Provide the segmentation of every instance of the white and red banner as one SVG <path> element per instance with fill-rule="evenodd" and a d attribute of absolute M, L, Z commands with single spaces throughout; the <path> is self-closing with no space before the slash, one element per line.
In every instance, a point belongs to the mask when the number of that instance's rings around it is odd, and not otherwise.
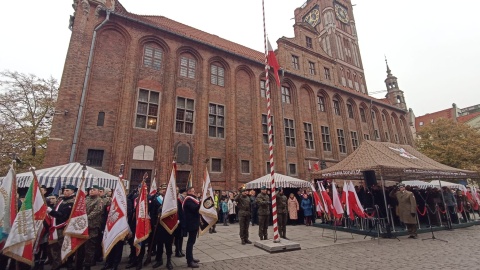
<path fill-rule="evenodd" d="M 212 189 L 211 182 L 207 168 L 205 170 L 204 179 L 203 194 L 199 212 L 200 214 L 200 235 L 202 235 L 211 227 L 217 223 L 218 217 L 217 211 L 214 204 L 214 197 L 213 199 L 214 194 Z"/>
<path fill-rule="evenodd" d="M 129 234 L 130 230 L 127 219 L 127 202 L 126 193 L 121 176 L 112 195 L 112 200 L 110 208 L 107 219 L 106 225 L 102 242 L 103 251 L 103 255 L 105 259 L 115 244 L 121 240 L 122 240 Z"/>
<path fill-rule="evenodd" d="M 157 173 L 156 169 L 155 169 L 152 181 L 151 182 L 150 190 L 149 195 L 154 196 L 157 192 L 157 188 L 156 179 Z"/>
<path fill-rule="evenodd" d="M 349 189 L 353 194 L 353 198 L 350 200 L 355 203 L 353 210 L 359 217 L 364 218 L 366 217 L 364 208 L 363 207 L 358 197 L 357 193 L 353 184 L 350 180 Z"/>
<path fill-rule="evenodd" d="M 316 208 L 316 210 L 319 215 L 326 211 L 323 208 L 323 203 L 313 184 L 311 182 L 311 187 L 313 195 L 314 201 Z"/>
<path fill-rule="evenodd" d="M 332 188 L 333 206 L 333 213 L 336 218 L 341 218 L 344 212 L 338 193 L 336 186 L 334 181 L 332 181 L 331 188 Z"/>
<path fill-rule="evenodd" d="M 135 234 L 134 245 L 136 248 L 136 255 L 139 256 L 141 249 L 141 242 L 147 239 L 151 230 L 151 224 L 150 219 L 148 215 L 148 209 L 147 186 L 145 181 L 142 181 L 140 194 L 138 198 L 138 202 L 136 210 L 136 229 Z"/>
<path fill-rule="evenodd" d="M 328 193 L 321 182 L 317 182 L 319 189 L 322 201 L 323 202 L 325 211 L 327 214 L 332 213 L 333 213 L 333 206 L 332 201 Z"/>
<path fill-rule="evenodd" d="M 4 247 L 3 254 L 16 260 L 34 266 L 34 247 L 39 233 L 43 228 L 42 223 L 47 213 L 47 207 L 44 199 L 41 193 L 36 175 L 32 168 L 33 179 L 25 197 L 25 199 L 14 221 Z"/>
<path fill-rule="evenodd" d="M 272 47 L 267 37 L 268 52 L 267 57 L 268 66 L 269 65 L 273 70 L 275 79 L 277 83 L 277 86 L 280 86 L 280 80 L 278 72 L 280 68 L 280 65 L 279 65 Z"/>
<path fill-rule="evenodd" d="M 171 175 L 167 188 L 163 202 L 162 213 L 160 219 L 160 223 L 171 235 L 178 225 L 178 214 L 177 204 L 176 181 L 176 167 L 174 162 L 172 170 Z"/>
<path fill-rule="evenodd" d="M 63 231 L 64 239 L 61 250 L 61 259 L 63 263 L 67 258 L 71 255 L 83 244 L 87 241 L 89 237 L 88 226 L 88 219 L 86 209 L 86 199 L 85 178 L 83 177 L 80 185 L 78 188 L 74 204 L 71 212 L 70 217 Z"/>
<path fill-rule="evenodd" d="M 0 251 L 2 250 L 6 240 L 9 234 L 14 221 L 17 214 L 17 200 L 16 196 L 17 192 L 16 179 L 16 175 L 12 165 L 10 165 L 10 168 L 6 176 L 0 182 L 0 246 Z"/>

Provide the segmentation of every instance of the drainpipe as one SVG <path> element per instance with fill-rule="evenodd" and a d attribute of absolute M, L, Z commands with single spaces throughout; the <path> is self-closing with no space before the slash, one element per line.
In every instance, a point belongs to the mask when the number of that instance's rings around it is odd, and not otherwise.
<path fill-rule="evenodd" d="M 88 85 L 91 66 L 96 38 L 97 30 L 98 30 L 109 21 L 111 11 L 107 9 L 106 12 L 106 17 L 104 21 L 94 29 L 92 41 L 87 66 L 85 78 L 82 91 L 81 99 L 78 111 L 77 119 L 74 134 L 71 150 L 69 162 L 73 162 L 76 152 L 76 148 L 78 141 L 79 132 L 81 124 L 81 121 L 87 88 Z"/>

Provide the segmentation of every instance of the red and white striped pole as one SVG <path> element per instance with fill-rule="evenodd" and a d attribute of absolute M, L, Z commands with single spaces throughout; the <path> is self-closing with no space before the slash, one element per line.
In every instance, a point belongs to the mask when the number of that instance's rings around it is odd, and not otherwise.
<path fill-rule="evenodd" d="M 276 188 L 274 176 L 274 165 L 273 142 L 273 138 L 271 108 L 271 99 L 269 83 L 269 72 L 268 55 L 267 40 L 265 19 L 265 15 L 264 0 L 262 0 L 263 20 L 264 36 L 265 58 L 265 83 L 267 102 L 267 119 L 268 131 L 269 153 L 270 155 L 271 183 L 272 207 L 273 223 L 274 236 L 273 241 L 278 243 L 280 241 L 279 237 L 278 228 L 277 215 L 276 192 Z"/>

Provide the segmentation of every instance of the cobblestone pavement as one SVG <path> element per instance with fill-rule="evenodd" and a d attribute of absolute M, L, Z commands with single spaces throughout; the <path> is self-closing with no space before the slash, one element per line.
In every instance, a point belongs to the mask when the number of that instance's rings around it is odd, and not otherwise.
<path fill-rule="evenodd" d="M 295 226 L 287 226 L 287 237 L 301 245 L 302 250 L 272 254 L 251 245 L 240 245 L 239 228 L 237 224 L 227 226 L 217 225 L 217 233 L 212 234 L 206 233 L 198 238 L 194 250 L 194 256 L 201 260 L 200 269 L 290 269 L 294 268 L 309 269 L 409 269 L 480 269 L 475 256 L 480 245 L 480 226 L 476 226 L 448 231 L 435 232 L 435 236 L 439 239 L 448 240 L 448 243 L 432 240 L 430 233 L 420 234 L 418 239 L 410 239 L 405 236 L 399 237 L 400 241 L 393 239 L 385 239 L 375 240 L 361 235 L 338 232 L 338 240 L 335 244 L 332 239 L 333 231 L 316 227 L 299 225 Z M 173 258 L 174 269 L 187 269 L 186 258 Z M 249 232 L 251 241 L 258 241 L 258 226 L 251 226 Z M 125 246 L 122 263 L 119 269 L 125 269 L 129 248 Z M 273 228 L 269 226 L 269 237 L 273 238 Z M 91 268 L 97 270 L 102 267 L 98 266 Z M 152 269 L 151 265 L 142 269 Z M 156 269 L 165 269 L 164 265 Z"/>

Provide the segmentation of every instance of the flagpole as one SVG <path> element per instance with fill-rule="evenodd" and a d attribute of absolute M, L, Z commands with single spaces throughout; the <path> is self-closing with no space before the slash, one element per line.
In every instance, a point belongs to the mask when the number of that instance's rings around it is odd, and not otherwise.
<path fill-rule="evenodd" d="M 277 214 L 276 195 L 276 189 L 274 175 L 274 165 L 273 142 L 272 126 L 271 103 L 271 96 L 269 84 L 269 67 L 268 60 L 267 39 L 266 32 L 265 13 L 264 0 L 262 0 L 263 21 L 264 37 L 265 59 L 265 77 L 266 81 L 265 84 L 267 100 L 267 113 L 268 135 L 269 146 L 270 162 L 270 174 L 271 184 L 272 204 L 273 226 L 274 235 L 273 242 L 280 242 L 278 230 Z"/>

